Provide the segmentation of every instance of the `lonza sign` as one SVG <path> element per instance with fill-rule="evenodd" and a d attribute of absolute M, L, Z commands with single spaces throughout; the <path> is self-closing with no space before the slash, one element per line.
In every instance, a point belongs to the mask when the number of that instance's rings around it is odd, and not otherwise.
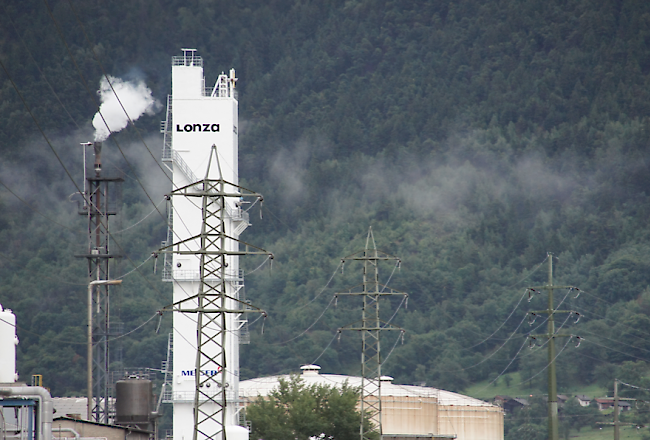
<path fill-rule="evenodd" d="M 181 124 L 176 124 L 176 132 L 220 132 L 220 125 L 215 123 L 216 124 L 202 123 L 196 123 L 194 124 L 186 124 L 181 127 Z"/>

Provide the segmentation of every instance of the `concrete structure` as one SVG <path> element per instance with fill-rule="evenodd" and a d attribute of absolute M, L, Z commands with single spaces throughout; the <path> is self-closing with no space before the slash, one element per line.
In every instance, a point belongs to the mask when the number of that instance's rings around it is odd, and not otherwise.
<path fill-rule="evenodd" d="M 174 315 L 173 328 L 172 392 L 165 395 L 164 401 L 173 404 L 173 437 L 178 440 L 220 440 L 225 429 L 229 440 L 248 439 L 248 430 L 238 426 L 238 399 L 240 330 L 245 324 L 244 311 L 245 305 L 241 298 L 243 282 L 239 267 L 239 236 L 249 224 L 248 215 L 242 208 L 245 195 L 238 186 L 238 107 L 235 70 L 219 75 L 214 87 L 207 87 L 203 73 L 203 62 L 194 49 L 182 49 L 183 55 L 172 58 L 172 93 L 168 99 L 167 116 L 161 127 L 164 134 L 163 162 L 172 170 L 173 180 L 168 237 L 163 246 L 165 257 L 163 280 L 173 282 Z"/>
<path fill-rule="evenodd" d="M 503 411 L 500 407 L 468 396 L 428 387 L 408 385 L 397 385 L 392 383 L 392 378 L 385 375 L 382 379 L 382 425 L 384 437 L 392 439 L 411 438 L 456 438 L 460 440 L 502 440 L 504 436 Z M 278 385 L 280 377 L 288 381 L 290 375 L 284 375 L 252 379 L 240 382 L 240 397 L 246 405 L 260 396 L 265 397 Z M 361 385 L 361 377 L 329 374 L 319 374 L 319 366 L 303 366 L 302 378 L 307 386 L 318 384 L 338 387 L 347 382 L 349 386 L 357 387 Z"/>

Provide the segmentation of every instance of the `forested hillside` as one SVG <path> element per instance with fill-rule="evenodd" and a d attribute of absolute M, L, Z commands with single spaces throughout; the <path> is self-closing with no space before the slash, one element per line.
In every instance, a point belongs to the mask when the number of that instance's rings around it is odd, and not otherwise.
<path fill-rule="evenodd" d="M 387 359 L 383 371 L 403 383 L 421 383 L 457 391 L 517 370 L 536 392 L 544 392 L 546 357 L 544 347 L 528 351 L 527 333 L 545 331 L 527 323 L 526 313 L 546 308 L 546 298 L 535 294 L 529 303 L 525 287 L 546 283 L 547 252 L 554 253 L 555 284 L 579 287 L 580 291 L 556 290 L 556 307 L 582 314 L 556 316 L 556 327 L 584 339 L 578 348 L 568 338 L 557 338 L 559 389 L 597 383 L 609 387 L 615 377 L 645 386 L 650 366 L 650 125 L 650 3 L 635 1 L 349 1 L 223 2 L 210 0 L 130 2 L 10 0 L 0 10 L 0 59 L 7 70 L 0 78 L 0 181 L 1 303 L 18 314 L 20 374 L 42 373 L 55 394 L 83 393 L 84 345 L 84 322 L 85 263 L 72 256 L 85 245 L 84 221 L 68 197 L 82 181 L 79 143 L 90 139 L 95 94 L 104 68 L 111 76 L 143 78 L 161 103 L 170 91 L 170 59 L 182 47 L 196 47 L 205 61 L 206 82 L 232 67 L 237 68 L 240 103 L 240 175 L 245 186 L 265 194 L 262 220 L 256 213 L 242 238 L 276 254 L 272 266 L 253 259 L 245 261 L 247 298 L 270 313 L 261 334 L 261 320 L 251 325 L 252 343 L 242 350 L 242 378 L 288 372 L 316 360 L 324 372 L 360 374 L 360 336 L 348 331 L 336 342 L 337 329 L 360 319 L 360 303 L 340 297 L 335 308 L 332 295 L 361 282 L 361 267 L 338 261 L 363 247 L 370 225 L 379 248 L 402 259 L 401 267 L 380 266 L 380 281 L 409 294 L 408 309 L 399 296 L 382 304 L 384 319 L 407 330 L 402 346 L 391 333 L 381 341 Z M 123 154 L 108 141 L 113 163 L 126 173 L 121 224 L 127 228 L 151 213 L 171 186 L 157 162 L 163 142 L 157 131 L 162 112 L 114 136 Z M 151 258 L 116 291 L 115 314 L 132 330 L 170 301 L 170 286 L 162 283 Z M 165 314 L 158 334 L 155 320 L 123 340 L 123 365 L 157 368 L 164 355 L 171 317 Z M 124 274 L 145 261 L 165 237 L 165 217 L 156 212 L 118 238 L 126 256 L 117 271 Z M 18 95 L 16 87 L 51 143 L 51 149 Z"/>

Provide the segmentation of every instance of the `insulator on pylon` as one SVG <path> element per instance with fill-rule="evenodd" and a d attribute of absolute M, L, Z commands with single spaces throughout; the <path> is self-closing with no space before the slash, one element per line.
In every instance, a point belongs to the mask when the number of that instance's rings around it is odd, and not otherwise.
<path fill-rule="evenodd" d="M 576 340 L 577 342 L 575 346 L 575 348 L 579 347 L 583 338 L 579 336 L 576 336 Z"/>

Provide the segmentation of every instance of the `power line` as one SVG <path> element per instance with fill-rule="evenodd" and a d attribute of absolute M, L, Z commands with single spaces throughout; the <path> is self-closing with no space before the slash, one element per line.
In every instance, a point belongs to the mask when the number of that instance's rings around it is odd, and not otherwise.
<path fill-rule="evenodd" d="M 4 11 L 4 15 L 7 16 L 15 32 L 32 61 L 39 72 L 39 73 L 48 86 L 50 90 L 57 100 L 65 112 L 76 127 L 80 130 L 80 127 L 74 118 L 63 103 L 44 73 L 36 61 L 28 46 L 24 40 L 22 36 L 18 31 L 16 27 L 15 23 L 13 19 L 5 6 Z"/>
<path fill-rule="evenodd" d="M 78 231 L 71 228 L 58 222 L 47 216 L 37 209 L 31 204 L 29 203 L 17 194 L 3 182 L 1 180 L 0 183 L 6 189 L 15 197 L 26 206 L 34 212 L 38 214 L 48 221 L 56 225 L 76 234 Z"/>
<path fill-rule="evenodd" d="M 650 360 L 620 351 L 615 349 L 596 342 L 590 339 L 583 339 L 585 342 L 593 344 L 601 347 L 618 353 L 627 356 L 646 362 L 650 362 Z"/>
<path fill-rule="evenodd" d="M 36 336 L 40 338 L 46 337 L 50 341 L 58 342 L 73 345 L 80 345 L 85 346 L 89 343 L 87 341 L 83 342 L 79 342 L 48 337 L 43 334 L 34 332 L 27 329 L 21 326 L 12 323 L 0 318 L 0 322 L 1 321 L 17 329 Z M 157 311 L 157 312 L 144 322 L 128 332 L 117 337 L 108 339 L 108 343 L 122 338 L 135 332 L 143 327 L 157 316 L 161 316 L 162 315 L 161 311 Z"/>
<path fill-rule="evenodd" d="M 325 313 L 336 299 L 337 298 L 333 296 L 332 298 L 326 307 L 323 311 L 313 323 L 298 335 L 288 340 L 280 342 L 272 343 L 269 345 L 282 345 L 295 340 L 299 338 L 305 334 L 318 323 Z"/>

